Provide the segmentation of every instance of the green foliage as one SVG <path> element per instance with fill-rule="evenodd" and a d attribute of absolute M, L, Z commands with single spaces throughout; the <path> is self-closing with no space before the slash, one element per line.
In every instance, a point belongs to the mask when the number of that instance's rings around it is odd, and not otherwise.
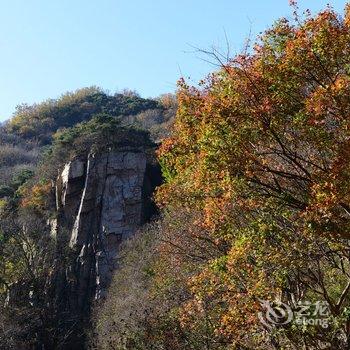
<path fill-rule="evenodd" d="M 4 185 L 0 186 L 0 198 L 2 198 L 6 197 L 11 198 L 15 197 L 16 191 L 23 185 L 31 178 L 34 176 L 34 171 L 33 171 L 29 169 L 22 169 L 18 172 L 15 172 L 11 180 L 8 185 Z"/>
<path fill-rule="evenodd" d="M 45 173 L 47 178 L 55 179 L 57 169 L 61 167 L 64 163 L 76 157 L 85 157 L 91 152 L 99 153 L 107 151 L 111 149 L 130 148 L 139 148 L 144 149 L 155 146 L 150 138 L 149 132 L 131 127 L 121 125 L 120 119 L 107 114 L 96 114 L 88 121 L 80 123 L 71 128 L 59 130 L 53 137 L 53 143 L 47 150 L 42 160 L 39 173 L 43 179 Z"/>
<path fill-rule="evenodd" d="M 78 90 L 72 93 L 67 93 L 63 95 L 58 99 L 51 99 L 39 104 L 31 106 L 25 105 L 21 105 L 17 107 L 17 111 L 7 125 L 8 130 L 21 136 L 28 139 L 35 139 L 44 144 L 51 142 L 51 135 L 60 128 L 68 128 L 84 121 L 90 120 L 93 115 L 100 113 L 105 113 L 118 116 L 123 116 L 134 115 L 150 109 L 161 108 L 160 104 L 156 100 L 144 99 L 134 94 L 130 95 L 119 93 L 113 95 L 109 95 L 96 87 L 91 87 Z"/>
<path fill-rule="evenodd" d="M 17 173 L 15 173 L 15 174 L 13 178 L 12 177 L 11 186 L 15 189 L 17 189 L 29 180 L 34 175 L 34 171 L 33 171 L 29 169 L 24 169 Z"/>

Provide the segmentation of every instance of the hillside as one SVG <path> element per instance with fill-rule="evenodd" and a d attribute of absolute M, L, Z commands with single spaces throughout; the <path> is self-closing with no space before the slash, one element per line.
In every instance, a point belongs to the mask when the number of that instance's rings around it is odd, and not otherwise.
<path fill-rule="evenodd" d="M 50 143 L 52 136 L 58 129 L 71 127 L 81 122 L 89 120 L 94 114 L 105 113 L 114 116 L 133 117 L 137 120 L 136 116 L 146 112 L 158 112 L 158 120 L 149 121 L 149 124 L 159 124 L 166 121 L 164 115 L 165 108 L 160 100 L 143 99 L 133 92 L 117 93 L 113 95 L 109 95 L 99 88 L 93 87 L 78 90 L 71 93 L 66 93 L 57 99 L 51 99 L 35 105 L 19 105 L 14 115 L 5 126 L 8 131 L 28 140 L 35 141 L 42 145 Z"/>
<path fill-rule="evenodd" d="M 219 68 L 194 86 L 180 78 L 176 96 L 167 94 L 154 99 L 145 99 L 130 91 L 111 95 L 96 87 L 82 89 L 33 106 L 21 106 L 0 131 L 0 350 L 18 350 L 345 350 L 350 348 L 350 4 L 341 15 L 328 6 L 314 17 L 308 12 L 300 16 L 296 1 L 291 1 L 294 19 L 281 18 L 257 38 L 251 47 L 224 62 L 218 51 L 206 52 Z"/>
<path fill-rule="evenodd" d="M 0 179 L 0 195 L 7 193 L 8 189 L 17 176 L 24 172 L 34 172 L 36 165 L 44 151 L 49 147 L 53 141 L 62 131 L 71 128 L 80 123 L 89 121 L 95 115 L 102 113 L 109 115 L 119 120 L 122 125 L 131 126 L 149 131 L 153 140 L 157 141 L 167 136 L 174 118 L 176 109 L 176 98 L 170 94 L 161 96 L 157 99 L 145 99 L 140 97 L 132 91 L 111 95 L 96 87 L 90 87 L 63 94 L 59 99 L 51 99 L 35 105 L 19 105 L 12 118 L 6 122 L 0 129 L 0 162 L 1 166 Z"/>
<path fill-rule="evenodd" d="M 159 179 L 159 171 L 154 166 L 154 150 L 158 141 L 170 133 L 169 126 L 173 121 L 176 108 L 176 98 L 171 95 L 164 95 L 156 99 L 143 99 L 132 91 L 110 95 L 95 87 L 82 89 L 62 95 L 59 99 L 46 101 L 36 105 L 18 107 L 13 117 L 2 126 L 0 136 L 0 258 L 0 286 L 1 316 L 0 323 L 2 348 L 15 347 L 22 347 L 25 341 L 37 347 L 38 342 L 55 347 L 62 341 L 64 332 L 71 332 L 71 336 L 66 339 L 68 346 L 79 339 L 79 327 L 85 327 L 86 314 L 72 310 L 68 296 L 62 297 L 59 289 L 70 288 L 70 282 L 66 282 L 66 287 L 56 285 L 55 279 L 64 279 L 65 271 L 74 267 L 74 251 L 68 252 L 67 230 L 73 230 L 69 224 L 78 213 L 69 211 L 65 220 L 60 219 L 56 238 L 52 237 L 53 221 L 63 215 L 56 206 L 59 200 L 53 188 L 58 176 L 72 161 L 79 159 L 87 167 L 87 161 L 92 156 L 97 157 L 116 157 L 120 154 L 138 159 L 138 152 L 147 154 L 147 169 L 141 170 L 141 186 L 143 176 L 149 176 L 149 172 L 155 174 L 147 182 L 148 187 L 142 188 L 142 217 L 148 218 L 155 209 L 150 199 L 150 193 Z M 103 179 L 98 176 L 96 184 L 88 190 L 92 193 Z M 125 181 L 134 181 L 131 174 Z M 43 318 L 39 315 L 43 312 L 48 314 Z M 48 336 L 49 329 L 54 330 L 52 335 Z M 134 227 L 131 223 L 125 222 L 126 226 Z M 118 207 L 125 205 L 123 200 Z M 125 167 L 121 160 L 119 166 Z M 141 210 L 137 205 L 134 210 Z"/>

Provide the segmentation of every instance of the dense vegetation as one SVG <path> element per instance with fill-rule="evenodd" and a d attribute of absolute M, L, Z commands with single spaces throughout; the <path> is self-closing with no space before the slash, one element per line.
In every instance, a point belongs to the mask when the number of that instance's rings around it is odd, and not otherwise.
<path fill-rule="evenodd" d="M 94 114 L 105 113 L 115 116 L 124 116 L 135 115 L 148 110 L 162 109 L 161 104 L 155 100 L 145 99 L 141 98 L 134 92 L 118 93 L 111 95 L 104 92 L 99 88 L 92 87 L 90 88 L 80 89 L 75 92 L 62 95 L 59 99 L 51 99 L 37 105 L 22 105 L 18 106 L 14 116 L 9 122 L 7 126 L 9 131 L 17 134 L 25 138 L 35 139 L 41 143 L 46 143 L 51 141 L 51 137 L 54 132 L 60 128 L 69 128 L 76 124 L 90 119 Z"/>
<path fill-rule="evenodd" d="M 18 191 L 22 184 L 34 176 L 29 186 L 34 185 L 33 192 L 37 191 L 38 198 L 48 192 L 50 180 L 55 180 L 58 171 L 64 162 L 79 155 L 88 153 L 93 145 L 99 144 L 103 148 L 111 143 L 116 145 L 137 143 L 142 144 L 150 143 L 149 137 L 156 142 L 169 135 L 170 126 L 172 125 L 177 104 L 175 96 L 169 94 L 165 94 L 156 99 L 143 99 L 137 93 L 128 90 L 111 95 L 96 87 L 90 87 L 67 93 L 56 99 L 52 99 L 32 106 L 24 105 L 19 106 L 11 119 L 0 127 L 0 210 L 7 202 L 14 203 L 13 199 L 19 200 L 26 191 Z M 147 130 L 150 136 L 140 131 Z"/>
<path fill-rule="evenodd" d="M 96 305 L 90 337 L 90 348 L 96 349 L 141 350 L 189 350 L 349 349 L 350 343 L 350 6 L 346 7 L 343 17 L 329 8 L 314 16 L 299 16 L 294 1 L 294 21 L 281 19 L 259 37 L 252 48 L 224 63 L 215 51 L 212 56 L 221 68 L 203 80 L 199 87 L 192 87 L 180 80 L 177 97 L 166 95 L 154 100 L 144 99 L 132 92 L 110 95 L 97 88 L 84 89 L 38 105 L 19 107 L 14 116 L 0 131 L 0 303 L 0 349 L 19 349 L 25 344 L 35 348 L 44 344 L 48 348 L 61 349 L 75 324 L 68 314 L 62 315 L 53 300 L 55 294 L 50 283 L 54 267 L 65 267 L 71 256 L 63 237 L 53 245 L 46 223 L 53 211 L 52 184 L 60 167 L 68 160 L 88 153 L 127 146 L 152 148 L 161 140 L 157 158 L 163 170 L 164 184 L 156 191 L 155 198 L 161 211 L 159 217 L 141 229 L 137 235 L 122 245 L 120 267 L 116 272 L 106 300 Z M 297 322 L 295 315 L 302 313 L 303 323 Z M 175 108 L 177 115 L 170 133 Z M 315 322 L 321 318 L 327 324 Z"/>
<path fill-rule="evenodd" d="M 303 19 L 297 16 L 295 3 L 295 22 L 282 19 L 260 37 L 252 49 L 235 57 L 202 82 L 199 88 L 191 87 L 181 80 L 178 95 L 179 107 L 172 136 L 162 143 L 158 156 L 167 182 L 157 191 L 158 204 L 164 209 L 160 220 L 124 246 L 124 263 L 117 273 L 105 306 L 96 310 L 95 346 L 100 349 L 348 349 L 350 345 L 350 251 L 349 240 L 350 218 L 350 70 L 350 6 L 346 7 L 344 17 L 328 8 L 314 17 L 307 13 Z M 300 312 L 301 305 L 309 305 L 304 313 L 304 324 L 275 315 L 276 323 L 264 324 L 259 317 L 263 301 L 281 302 L 294 312 Z M 316 316 L 328 318 L 326 328 L 314 320 Z M 325 305 L 327 313 L 321 313 L 316 305 Z"/>
<path fill-rule="evenodd" d="M 171 95 L 165 95 L 155 100 L 141 98 L 134 93 L 126 92 L 122 94 L 109 95 L 96 88 L 87 88 L 63 95 L 59 100 L 51 100 L 35 106 L 20 107 L 12 119 L 3 126 L 0 135 L 0 159 L 1 163 L 0 180 L 0 349 L 41 348 L 53 349 L 62 347 L 70 336 L 80 325 L 70 311 L 57 303 L 56 283 L 51 276 L 67 269 L 72 259 L 72 253 L 68 248 L 68 236 L 62 236 L 57 240 L 50 236 L 48 222 L 55 214 L 54 190 L 53 185 L 58 173 L 66 162 L 77 157 L 87 157 L 89 152 L 100 153 L 111 149 L 132 148 L 153 150 L 158 139 L 164 137 L 168 132 L 164 125 L 171 124 L 176 106 L 176 99 Z M 85 329 L 79 329 L 79 333 L 84 333 Z"/>

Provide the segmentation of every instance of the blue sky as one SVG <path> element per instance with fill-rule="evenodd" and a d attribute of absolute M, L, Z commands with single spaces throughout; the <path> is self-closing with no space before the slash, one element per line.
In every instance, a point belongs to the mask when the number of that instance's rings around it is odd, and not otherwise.
<path fill-rule="evenodd" d="M 177 79 L 182 75 L 191 78 L 193 84 L 214 68 L 199 58 L 191 47 L 209 48 L 214 45 L 224 48 L 226 31 L 233 55 L 241 50 L 250 31 L 253 35 L 267 28 L 276 19 L 283 16 L 290 16 L 291 12 L 287 0 L 248 0 L 242 1 L 228 0 L 110 0 L 0 0 L 0 121 L 9 118 L 18 104 L 39 102 L 47 98 L 56 98 L 64 92 L 87 86 L 96 85 L 113 92 L 125 88 L 135 89 L 144 97 L 156 96 L 162 93 L 175 91 Z M 300 8 L 310 8 L 313 12 L 322 8 L 329 2 L 340 12 L 344 7 L 345 1 L 299 0 Z"/>

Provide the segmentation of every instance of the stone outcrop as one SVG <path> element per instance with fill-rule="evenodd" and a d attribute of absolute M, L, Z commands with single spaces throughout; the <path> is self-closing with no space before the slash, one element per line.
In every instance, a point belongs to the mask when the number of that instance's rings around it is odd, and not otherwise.
<path fill-rule="evenodd" d="M 64 298 L 68 300 L 70 312 L 81 315 L 88 312 L 92 300 L 103 298 L 106 292 L 112 276 L 118 262 L 118 251 L 121 242 L 135 233 L 142 223 L 148 219 L 154 212 L 151 200 L 151 196 L 155 186 L 160 182 L 160 172 L 149 161 L 144 151 L 134 150 L 124 150 L 122 151 L 112 151 L 101 154 L 90 154 L 87 159 L 76 159 L 67 164 L 57 179 L 56 190 L 57 219 L 51 221 L 51 232 L 58 239 L 64 236 L 73 256 L 73 261 L 66 269 L 64 279 L 66 294 Z"/>

